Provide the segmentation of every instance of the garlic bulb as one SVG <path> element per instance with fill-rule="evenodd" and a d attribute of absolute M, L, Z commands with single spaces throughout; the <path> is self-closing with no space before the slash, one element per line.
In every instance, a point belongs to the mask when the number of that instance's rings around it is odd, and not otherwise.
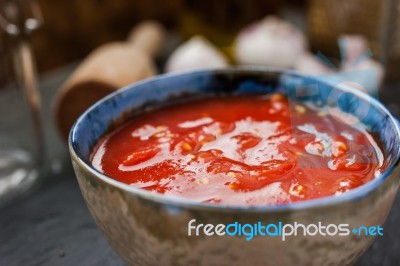
<path fill-rule="evenodd" d="M 290 23 L 273 16 L 269 16 L 262 20 L 246 27 L 240 32 L 235 41 L 235 58 L 238 64 L 248 64 L 269 66 L 290 68 L 294 66 L 299 57 L 307 51 L 307 43 L 306 39 L 300 30 Z"/>
<path fill-rule="evenodd" d="M 228 66 L 228 61 L 225 56 L 212 45 L 208 40 L 201 36 L 194 36 L 188 41 L 179 46 L 172 54 L 169 58 L 166 64 L 166 72 L 178 71 L 191 70 L 211 68 L 223 68 Z"/>

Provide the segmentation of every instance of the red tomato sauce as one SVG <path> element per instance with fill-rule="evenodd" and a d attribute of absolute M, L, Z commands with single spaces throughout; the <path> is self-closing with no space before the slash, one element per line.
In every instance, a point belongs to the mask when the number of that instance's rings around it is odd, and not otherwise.
<path fill-rule="evenodd" d="M 160 193 L 177 196 L 203 202 L 243 205 L 271 205 L 288 203 L 340 194 L 357 187 L 375 178 L 383 169 L 383 156 L 378 144 L 366 129 L 349 125 L 322 109 L 290 101 L 280 93 L 267 96 L 247 96 L 205 99 L 176 105 L 149 112 L 134 118 L 101 139 L 92 154 L 91 161 L 95 169 L 115 179 L 136 187 Z"/>

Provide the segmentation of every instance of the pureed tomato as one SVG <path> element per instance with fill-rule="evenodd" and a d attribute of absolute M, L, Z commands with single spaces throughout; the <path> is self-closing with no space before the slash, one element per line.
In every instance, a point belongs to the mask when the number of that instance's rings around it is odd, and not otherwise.
<path fill-rule="evenodd" d="M 202 202 L 254 205 L 270 205 L 287 203 L 339 194 L 359 186 L 373 179 L 382 171 L 383 155 L 375 140 L 365 129 L 353 127 L 326 113 L 321 109 L 308 107 L 298 103 L 289 101 L 281 93 L 269 96 L 247 96 L 223 98 L 213 98 L 176 105 L 147 113 L 133 119 L 100 140 L 91 157 L 92 164 L 99 171 L 115 179 L 139 188 L 182 197 Z"/>

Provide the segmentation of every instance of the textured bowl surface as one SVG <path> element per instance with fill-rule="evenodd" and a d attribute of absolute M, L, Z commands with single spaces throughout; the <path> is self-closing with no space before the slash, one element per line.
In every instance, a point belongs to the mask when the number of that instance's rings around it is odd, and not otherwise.
<path fill-rule="evenodd" d="M 162 76 L 129 86 L 110 95 L 94 105 L 77 120 L 70 134 L 69 144 L 72 161 L 83 196 L 97 224 L 110 244 L 124 260 L 133 265 L 348 265 L 354 263 L 373 241 L 374 237 L 351 234 L 344 236 L 302 236 L 290 237 L 283 241 L 280 237 L 258 236 L 247 242 L 244 237 L 218 236 L 188 236 L 188 222 L 196 218 L 196 224 L 227 224 L 235 222 L 253 224 L 258 222 L 272 223 L 333 224 L 349 224 L 350 229 L 362 226 L 383 225 L 397 191 L 400 173 L 399 160 L 400 155 L 399 128 L 395 120 L 379 102 L 351 88 L 344 86 L 336 86 L 330 81 L 319 78 L 303 76 L 295 72 L 261 68 L 240 68 L 212 71 L 202 71 Z M 89 160 L 91 150 L 101 136 L 114 126 L 144 111 L 177 101 L 187 100 L 215 95 L 266 94 L 279 91 L 298 101 L 310 101 L 317 105 L 339 107 L 343 112 L 350 113 L 369 128 L 377 137 L 386 156 L 387 170 L 374 180 L 358 188 L 338 196 L 324 198 L 277 206 L 228 206 L 194 202 L 189 200 L 171 197 L 138 189 L 114 180 L 101 174 L 91 167 Z"/>

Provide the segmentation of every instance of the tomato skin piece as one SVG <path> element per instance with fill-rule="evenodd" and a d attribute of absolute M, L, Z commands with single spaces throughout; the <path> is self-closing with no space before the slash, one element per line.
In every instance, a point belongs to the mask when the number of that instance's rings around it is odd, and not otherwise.
<path fill-rule="evenodd" d="M 237 135 L 233 137 L 233 138 L 237 140 L 239 145 L 240 145 L 240 149 L 245 150 L 254 147 L 260 143 L 261 140 L 262 139 L 249 133 L 244 133 L 246 134 Z"/>
<path fill-rule="evenodd" d="M 270 169 L 260 170 L 259 171 L 260 174 L 256 176 L 249 174 L 239 174 L 241 173 L 235 175 L 236 181 L 232 184 L 230 184 L 230 188 L 237 191 L 253 191 L 264 187 L 281 179 L 286 175 L 294 168 L 294 164 L 288 163 L 284 163 L 274 166 L 273 164 Z"/>
<path fill-rule="evenodd" d="M 151 159 L 152 158 L 157 155 L 158 152 L 160 152 L 160 148 L 156 147 L 148 147 L 148 148 L 141 150 L 135 151 L 128 156 L 122 163 L 125 166 L 131 166 L 136 165 Z"/>

